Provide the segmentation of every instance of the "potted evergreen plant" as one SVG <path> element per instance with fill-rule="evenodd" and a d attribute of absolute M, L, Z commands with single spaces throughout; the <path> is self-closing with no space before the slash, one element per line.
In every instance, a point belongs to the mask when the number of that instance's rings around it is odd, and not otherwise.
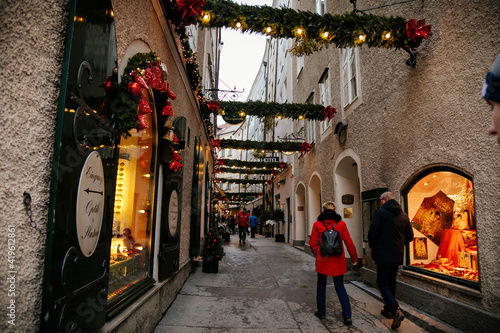
<path fill-rule="evenodd" d="M 208 273 L 217 273 L 218 271 L 219 261 L 224 257 L 225 253 L 222 244 L 222 238 L 219 230 L 217 226 L 212 226 L 209 231 L 205 236 L 204 240 L 202 256 L 203 262 L 203 267 L 202 271 Z"/>

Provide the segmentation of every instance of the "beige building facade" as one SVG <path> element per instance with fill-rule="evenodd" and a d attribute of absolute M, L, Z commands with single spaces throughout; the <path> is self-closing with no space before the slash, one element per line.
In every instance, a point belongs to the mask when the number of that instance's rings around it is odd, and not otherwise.
<path fill-rule="evenodd" d="M 274 181 L 274 193 L 279 193 L 281 202 L 288 200 L 291 204 L 290 245 L 308 247 L 312 226 L 320 212 L 322 201 L 335 200 L 337 211 L 345 219 L 359 255 L 363 258 L 362 281 L 376 288 L 376 266 L 371 257 L 367 236 L 371 217 L 378 206 L 380 194 L 388 189 L 393 192 L 412 222 L 415 238 L 406 249 L 406 257 L 398 278 L 398 299 L 433 315 L 463 331 L 493 331 L 500 322 L 497 255 L 500 239 L 497 229 L 500 197 L 499 149 L 494 139 L 486 134 L 492 114 L 481 94 L 485 75 L 500 51 L 500 3 L 495 1 L 415 1 L 388 6 L 392 1 L 358 1 L 356 7 L 360 10 L 383 6 L 366 12 L 375 15 L 422 19 L 433 28 L 431 35 L 416 51 L 416 66 L 406 65 L 409 54 L 403 50 L 360 47 L 353 49 L 340 49 L 333 46 L 302 58 L 292 57 L 292 73 L 287 77 L 277 77 L 276 84 L 285 82 L 292 87 L 292 95 L 286 99 L 295 103 L 309 102 L 333 106 L 338 113 L 329 122 L 295 121 L 293 130 L 286 130 L 312 144 L 312 150 L 305 154 L 295 154 L 292 165 Z M 347 1 L 291 1 L 288 6 L 295 9 L 340 14 L 353 10 L 353 5 Z M 291 192 L 284 186 L 278 187 L 278 179 L 294 182 Z"/>
<path fill-rule="evenodd" d="M 0 247 L 4 257 L 1 307 L 9 313 L 0 323 L 1 332 L 80 332 L 92 330 L 104 332 L 151 332 L 191 272 L 192 259 L 197 256 L 210 213 L 211 179 L 213 172 L 213 155 L 209 148 L 212 131 L 200 114 L 198 100 L 191 85 L 178 36 L 169 21 L 162 1 L 33 1 L 26 2 L 4 1 L 0 4 L 2 86 L 6 89 L 0 98 L 3 123 L 1 172 L 3 217 L 0 223 L 8 237 Z M 146 121 L 148 128 L 141 131 L 131 130 L 131 137 L 116 137 L 103 120 L 92 118 L 105 96 L 104 83 L 116 65 L 121 77 L 129 59 L 140 53 L 156 52 L 169 87 L 176 97 L 169 96 L 173 114 L 169 127 L 165 126 L 160 95 L 153 91 L 140 90 L 152 110 Z M 220 35 L 217 31 L 190 29 L 191 47 L 198 52 L 200 76 L 213 79 L 218 63 Z M 181 157 L 181 169 L 172 169 L 172 156 Z M 203 88 L 215 88 L 214 82 L 207 79 L 202 83 Z M 172 129 L 180 142 L 174 144 L 167 130 Z"/>

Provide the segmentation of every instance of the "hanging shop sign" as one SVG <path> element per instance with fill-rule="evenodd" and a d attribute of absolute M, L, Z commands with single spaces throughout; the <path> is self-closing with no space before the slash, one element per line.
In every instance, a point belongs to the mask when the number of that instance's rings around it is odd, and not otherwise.
<path fill-rule="evenodd" d="M 76 225 L 77 229 L 78 242 L 81 250 L 85 257 L 90 257 L 94 252 L 98 242 L 102 226 L 104 202 L 104 171 L 101 156 L 97 151 L 93 151 L 87 158 L 81 172 L 79 182 L 77 193 Z"/>
<path fill-rule="evenodd" d="M 246 118 L 246 114 L 243 112 L 231 113 L 225 112 L 221 112 L 222 117 L 225 122 L 232 125 L 237 125 L 243 122 Z"/>
<path fill-rule="evenodd" d="M 177 231 L 178 215 L 178 198 L 177 191 L 174 190 L 171 194 L 169 202 L 169 209 L 168 220 L 169 230 L 171 235 L 175 235 Z"/>

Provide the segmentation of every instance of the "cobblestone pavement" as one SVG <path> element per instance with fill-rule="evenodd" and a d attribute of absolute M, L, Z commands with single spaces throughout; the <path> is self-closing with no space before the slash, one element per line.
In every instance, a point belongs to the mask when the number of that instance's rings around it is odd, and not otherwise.
<path fill-rule="evenodd" d="M 350 271 L 345 276 L 346 288 L 351 301 L 353 326 L 344 326 L 339 302 L 333 284 L 333 279 L 329 279 L 327 290 L 327 319 L 320 320 L 313 315 L 316 309 L 316 274 L 314 270 L 314 258 L 306 253 L 287 244 L 259 236 L 253 239 L 247 238 L 246 244 L 238 245 L 238 235 L 231 235 L 230 243 L 224 243 L 226 255 L 220 263 L 218 273 L 203 273 L 201 267 L 196 267 L 170 307 L 156 327 L 154 333 L 242 332 L 246 333 L 259 332 L 304 332 L 389 332 L 392 321 L 379 314 L 383 306 L 376 296 L 377 291 L 362 285 L 356 272 Z M 417 325 L 407 318 L 402 323 L 397 332 L 428 332 L 421 327 L 431 328 L 431 332 L 458 332 L 435 321 L 430 326 L 425 315 L 408 309 L 403 309 L 409 318 L 416 319 Z"/>

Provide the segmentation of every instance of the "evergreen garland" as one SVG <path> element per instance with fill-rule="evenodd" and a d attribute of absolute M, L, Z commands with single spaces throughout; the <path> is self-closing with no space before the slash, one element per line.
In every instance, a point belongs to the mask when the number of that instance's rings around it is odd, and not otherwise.
<path fill-rule="evenodd" d="M 243 184 L 264 184 L 266 181 L 267 180 L 249 179 L 237 179 L 223 178 L 219 178 L 219 183 L 224 183 Z"/>
<path fill-rule="evenodd" d="M 263 102 L 257 101 L 237 102 L 233 101 L 221 101 L 221 109 L 220 113 L 223 115 L 238 115 L 242 110 L 247 115 L 257 116 L 262 118 L 267 117 L 277 117 L 297 119 L 303 119 L 305 118 L 315 120 L 324 120 L 325 116 L 324 112 L 325 108 L 325 105 L 306 103 L 307 104 L 289 103 Z"/>
<path fill-rule="evenodd" d="M 249 150 L 253 149 L 262 151 L 289 152 L 299 152 L 301 149 L 301 142 L 291 142 L 287 141 L 281 142 L 266 142 L 246 140 L 221 139 L 220 148 L 223 149 L 242 149 Z"/>
<path fill-rule="evenodd" d="M 228 173 L 247 174 L 254 174 L 252 175 L 259 174 L 272 174 L 273 170 L 261 169 L 247 169 L 241 168 L 225 167 L 221 167 L 217 169 L 222 173 Z"/>
<path fill-rule="evenodd" d="M 275 169 L 279 169 L 280 167 L 280 163 L 278 162 L 267 162 L 253 161 L 249 161 L 230 159 L 222 159 L 223 163 L 222 165 L 228 167 L 244 167 L 249 168 L 270 169 L 268 170 Z"/>
<path fill-rule="evenodd" d="M 201 27 L 216 28 L 229 28 L 240 30 L 244 33 L 255 33 L 272 36 L 276 38 L 295 38 L 297 42 L 293 52 L 298 55 L 309 54 L 331 44 L 341 48 L 352 47 L 363 45 L 370 47 L 391 48 L 415 48 L 419 46 L 422 39 L 412 40 L 406 33 L 406 19 L 402 17 L 386 17 L 369 14 L 359 15 L 353 12 L 342 14 L 333 14 L 327 13 L 321 15 L 307 11 L 302 11 L 284 7 L 274 8 L 267 6 L 258 6 L 240 5 L 228 0 L 207 0 L 203 10 L 203 14 L 195 17 L 197 22 Z M 363 40 L 358 39 L 360 35 L 365 36 Z M 204 19 L 204 15 L 208 15 L 208 19 Z M 390 37 L 386 37 L 387 33 L 390 33 Z"/>
<path fill-rule="evenodd" d="M 222 238 L 219 230 L 217 226 L 212 226 L 209 231 L 205 236 L 204 240 L 202 257 L 203 261 L 209 261 L 222 260 L 225 254 L 222 244 Z"/>

